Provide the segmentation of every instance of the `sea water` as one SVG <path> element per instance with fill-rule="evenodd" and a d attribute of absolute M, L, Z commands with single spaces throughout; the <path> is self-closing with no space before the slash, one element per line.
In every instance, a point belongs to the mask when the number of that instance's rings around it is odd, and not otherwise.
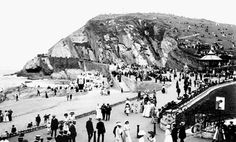
<path fill-rule="evenodd" d="M 23 77 L 18 77 L 15 75 L 10 75 L 8 74 L 12 74 L 17 71 L 11 70 L 0 70 L 0 89 L 4 89 L 4 90 L 8 88 L 15 87 L 19 86 L 27 80 L 27 78 Z"/>

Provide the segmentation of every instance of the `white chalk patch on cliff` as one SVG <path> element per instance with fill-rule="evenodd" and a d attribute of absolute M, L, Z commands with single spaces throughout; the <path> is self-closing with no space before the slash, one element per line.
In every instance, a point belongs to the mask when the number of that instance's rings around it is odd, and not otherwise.
<path fill-rule="evenodd" d="M 141 47 L 141 45 L 137 43 L 134 43 L 132 47 L 133 54 L 135 57 L 136 63 L 140 65 L 148 65 L 147 61 L 146 61 L 140 53 L 139 51 Z"/>
<path fill-rule="evenodd" d="M 49 49 L 48 54 L 49 55 L 53 57 L 64 57 L 62 58 L 68 57 L 72 57 L 69 47 L 67 44 L 63 44 L 63 39 L 60 41 L 55 45 L 51 48 Z"/>
<path fill-rule="evenodd" d="M 88 42 L 88 38 L 84 33 L 84 27 L 81 28 L 72 34 L 70 36 L 71 41 L 75 43 L 83 43 Z"/>
<path fill-rule="evenodd" d="M 161 58 L 161 62 L 164 67 L 166 63 L 168 58 L 168 53 L 176 48 L 177 48 L 177 43 L 174 39 L 167 37 L 166 38 L 165 37 L 161 43 L 161 52 L 160 54 Z"/>
<path fill-rule="evenodd" d="M 29 69 L 35 69 L 39 67 L 40 65 L 40 59 L 37 57 L 34 58 L 27 62 L 25 66 L 24 65 L 24 69 L 28 70 Z"/>
<path fill-rule="evenodd" d="M 42 58 L 42 60 L 43 60 L 46 65 L 47 63 L 48 68 L 51 70 L 53 70 L 53 67 L 50 62 L 49 58 Z"/>
<path fill-rule="evenodd" d="M 148 60 L 152 63 L 156 63 L 156 59 L 154 57 L 152 52 L 151 51 L 149 46 L 146 47 L 147 50 L 144 52 L 149 55 L 148 58 Z M 143 40 L 139 40 L 139 43 L 143 46 L 148 45 L 146 44 L 145 43 Z"/>

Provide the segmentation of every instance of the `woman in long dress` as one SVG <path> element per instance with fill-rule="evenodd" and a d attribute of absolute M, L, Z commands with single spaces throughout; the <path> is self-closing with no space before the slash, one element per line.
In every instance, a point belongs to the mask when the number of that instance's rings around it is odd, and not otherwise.
<path fill-rule="evenodd" d="M 126 121 L 124 125 L 124 135 L 125 139 L 124 137 L 125 141 L 126 142 L 132 142 L 131 138 L 130 131 L 129 121 Z"/>
<path fill-rule="evenodd" d="M 98 118 L 102 119 L 101 107 L 98 103 L 97 105 L 96 112 L 96 119 L 100 119 Z"/>
<path fill-rule="evenodd" d="M 123 142 L 123 131 L 121 127 L 121 123 L 119 121 L 117 124 L 117 127 L 115 131 L 115 142 Z"/>
<path fill-rule="evenodd" d="M 165 138 L 164 142 L 173 142 L 171 134 L 171 129 L 170 125 L 167 125 L 166 128 L 165 134 Z"/>
<path fill-rule="evenodd" d="M 145 105 L 144 106 L 143 116 L 146 117 L 150 117 L 151 106 L 149 100 L 148 103 Z"/>

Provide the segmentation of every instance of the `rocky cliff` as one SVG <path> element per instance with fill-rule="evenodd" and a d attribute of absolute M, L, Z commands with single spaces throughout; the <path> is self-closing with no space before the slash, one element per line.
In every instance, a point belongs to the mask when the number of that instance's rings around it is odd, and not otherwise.
<path fill-rule="evenodd" d="M 171 15 L 150 13 L 148 14 L 134 13 L 136 14 L 114 15 L 100 15 L 88 21 L 83 27 L 61 40 L 52 47 L 49 50 L 47 54 L 36 58 L 26 64 L 23 70 L 25 72 L 42 72 L 47 75 L 70 68 L 78 68 L 84 70 L 86 64 L 101 63 L 106 64 L 123 62 L 129 64 L 135 63 L 141 65 L 155 65 L 163 67 L 164 66 L 181 69 L 186 62 L 190 67 L 195 68 L 202 66 L 198 59 L 201 55 L 205 53 L 207 49 L 214 48 L 217 53 L 222 53 L 222 52 L 235 55 L 235 38 L 236 28 L 234 25 L 220 24 L 212 21 L 201 19 L 193 19 Z"/>

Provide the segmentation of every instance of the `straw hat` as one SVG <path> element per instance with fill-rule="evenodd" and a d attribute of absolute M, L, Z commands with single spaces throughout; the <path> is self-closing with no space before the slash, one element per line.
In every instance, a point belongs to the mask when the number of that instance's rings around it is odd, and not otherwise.
<path fill-rule="evenodd" d="M 139 135 L 143 136 L 144 135 L 147 133 L 143 130 L 140 130 L 138 134 Z"/>

